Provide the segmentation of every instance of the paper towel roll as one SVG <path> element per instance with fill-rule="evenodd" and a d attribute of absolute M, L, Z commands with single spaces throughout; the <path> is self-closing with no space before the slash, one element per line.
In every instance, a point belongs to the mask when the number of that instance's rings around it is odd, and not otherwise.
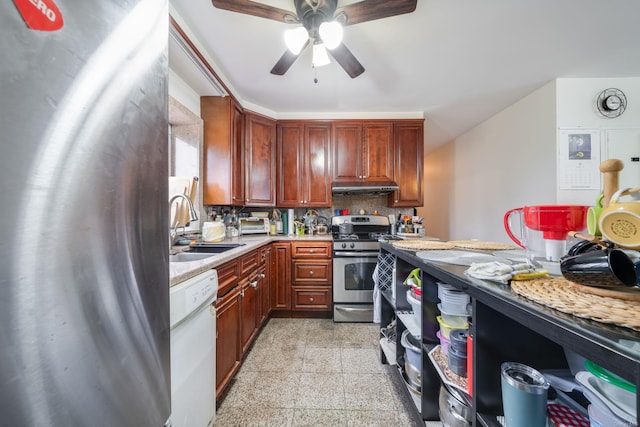
<path fill-rule="evenodd" d="M 288 230 L 288 235 L 292 235 L 295 234 L 294 219 L 294 209 L 289 209 L 287 210 Z"/>

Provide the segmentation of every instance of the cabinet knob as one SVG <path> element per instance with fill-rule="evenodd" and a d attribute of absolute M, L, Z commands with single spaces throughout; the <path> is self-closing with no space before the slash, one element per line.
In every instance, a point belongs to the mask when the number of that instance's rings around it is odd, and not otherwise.
<path fill-rule="evenodd" d="M 310 271 L 309 274 L 311 276 L 315 275 L 314 274 L 314 271 Z"/>
<path fill-rule="evenodd" d="M 312 254 L 315 252 L 314 249 L 311 249 L 309 252 Z"/>
<path fill-rule="evenodd" d="M 257 288 L 257 281 L 252 281 L 254 282 L 250 282 L 250 286 L 255 287 L 253 288 Z"/>
<path fill-rule="evenodd" d="M 310 297 L 309 300 L 310 302 L 314 302 L 314 298 L 312 297 Z"/>

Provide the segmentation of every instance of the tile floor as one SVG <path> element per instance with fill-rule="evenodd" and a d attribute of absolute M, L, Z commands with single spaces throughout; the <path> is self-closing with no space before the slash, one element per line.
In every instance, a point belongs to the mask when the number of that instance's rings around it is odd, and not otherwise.
<path fill-rule="evenodd" d="M 392 368 L 380 363 L 378 346 L 379 326 L 375 324 L 345 323 L 334 323 L 329 319 L 270 319 L 255 342 L 231 386 L 223 397 L 216 414 L 215 426 L 372 426 L 412 426 L 417 425 L 391 380 Z"/>

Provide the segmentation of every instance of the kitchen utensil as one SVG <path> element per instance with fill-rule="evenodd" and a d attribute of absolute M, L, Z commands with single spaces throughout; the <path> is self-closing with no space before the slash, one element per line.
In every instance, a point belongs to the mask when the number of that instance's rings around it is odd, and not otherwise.
<path fill-rule="evenodd" d="M 505 230 L 510 238 L 519 246 L 525 249 L 528 261 L 536 267 L 544 268 L 553 274 L 559 274 L 559 269 L 557 264 L 562 256 L 566 255 L 568 243 L 572 243 L 574 238 L 568 236 L 568 232 L 574 230 L 581 231 L 586 228 L 586 216 L 589 206 L 569 205 L 543 205 L 541 206 L 526 206 L 510 210 L 505 213 L 503 220 Z M 520 236 L 515 235 L 511 222 L 514 216 L 519 216 L 520 230 Z"/>
<path fill-rule="evenodd" d="M 636 393 L 637 389 L 635 385 L 589 360 L 585 360 L 584 367 L 591 373 L 597 377 L 611 384 L 621 388 L 632 393 Z"/>
<path fill-rule="evenodd" d="M 450 339 L 445 338 L 442 334 L 440 330 L 438 330 L 436 334 L 440 342 L 441 347 L 444 354 L 448 354 L 448 350 L 450 346 Z"/>
<path fill-rule="evenodd" d="M 468 329 L 455 329 L 450 332 L 450 344 L 452 347 L 456 347 L 457 350 L 462 353 L 467 354 L 468 340 Z"/>
<path fill-rule="evenodd" d="M 609 249 L 586 252 L 578 255 L 563 258 L 560 265 L 562 274 L 567 280 L 589 286 L 600 287 L 605 287 L 634 286 L 637 280 L 636 275 L 635 266 L 633 262 L 625 252 L 619 249 Z"/>
<path fill-rule="evenodd" d="M 601 204 L 603 208 L 607 208 L 613 195 L 613 194 L 619 190 L 619 173 L 624 167 L 624 163 L 618 159 L 608 159 L 600 163 L 600 170 L 603 174 L 603 195 Z M 592 234 L 596 234 L 591 232 L 590 232 Z"/>
<path fill-rule="evenodd" d="M 581 240 L 570 248 L 567 253 L 568 256 L 575 256 L 584 253 L 599 250 L 606 249 L 607 247 L 592 241 L 586 240 Z"/>
<path fill-rule="evenodd" d="M 608 383 L 598 378 L 589 372 L 585 371 L 581 371 L 576 374 L 576 381 L 585 388 L 584 393 L 587 398 L 594 404 L 604 405 L 617 416 L 633 425 L 637 425 L 636 395 L 621 388 Z"/>
<path fill-rule="evenodd" d="M 599 226 L 599 219 L 602 212 L 603 208 L 602 202 L 604 197 L 604 193 L 597 198 L 595 206 L 588 207 L 587 216 L 587 229 L 590 235 L 601 236 L 601 232 Z"/>
<path fill-rule="evenodd" d="M 640 200 L 634 197 L 640 191 L 640 187 L 618 190 L 612 197 L 609 203 L 608 207 L 604 208 L 600 216 L 599 224 L 603 237 L 612 242 L 621 246 L 634 249 L 640 248 Z M 631 200 L 620 201 L 620 198 L 631 196 Z"/>
<path fill-rule="evenodd" d="M 545 427 L 547 422 L 547 397 L 549 384 L 541 373 L 531 367 L 515 362 L 503 362 L 501 366 L 501 388 L 505 420 L 508 427 Z"/>
<path fill-rule="evenodd" d="M 459 395 L 458 391 L 452 388 L 448 388 L 444 385 L 442 385 L 439 394 L 439 413 L 442 424 L 447 427 L 467 427 L 472 425 L 474 416 L 471 407 L 465 403 L 466 399 Z"/>
<path fill-rule="evenodd" d="M 341 234 L 348 235 L 353 234 L 354 230 L 353 224 L 349 223 L 342 223 L 340 224 L 339 225 L 339 233 Z"/>
<path fill-rule="evenodd" d="M 213 221 L 211 222 L 204 222 L 202 229 L 202 240 L 206 242 L 219 242 L 225 239 L 225 228 L 224 224 L 220 221 Z"/>
<path fill-rule="evenodd" d="M 457 348 L 450 345 L 448 353 L 448 366 L 451 371 L 460 376 L 465 377 L 467 376 L 466 367 L 467 369 L 467 359 L 466 348 L 464 353 Z"/>
<path fill-rule="evenodd" d="M 407 328 L 403 333 L 401 337 L 401 345 L 405 348 L 406 352 L 406 357 L 408 362 L 415 367 L 420 370 L 422 369 L 422 356 L 421 345 L 420 341 L 411 335 Z"/>
<path fill-rule="evenodd" d="M 450 334 L 451 330 L 458 329 L 468 329 L 468 325 L 467 321 L 463 326 L 456 326 L 450 325 L 444 322 L 442 316 L 437 316 L 437 320 L 440 326 L 440 330 L 443 337 L 450 340 Z"/>

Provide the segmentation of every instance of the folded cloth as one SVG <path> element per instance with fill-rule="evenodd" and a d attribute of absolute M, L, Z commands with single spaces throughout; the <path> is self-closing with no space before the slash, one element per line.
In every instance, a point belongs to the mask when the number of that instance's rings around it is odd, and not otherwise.
<path fill-rule="evenodd" d="M 372 279 L 374 283 L 373 296 L 374 313 L 373 318 L 373 323 L 381 323 L 381 296 L 380 292 L 381 292 L 379 285 L 379 269 L 377 263 L 372 275 Z"/>
<path fill-rule="evenodd" d="M 485 280 L 491 280 L 506 284 L 515 274 L 534 271 L 536 269 L 527 263 L 523 263 L 511 265 L 496 261 L 483 263 L 472 263 L 465 273 L 472 277 Z"/>

